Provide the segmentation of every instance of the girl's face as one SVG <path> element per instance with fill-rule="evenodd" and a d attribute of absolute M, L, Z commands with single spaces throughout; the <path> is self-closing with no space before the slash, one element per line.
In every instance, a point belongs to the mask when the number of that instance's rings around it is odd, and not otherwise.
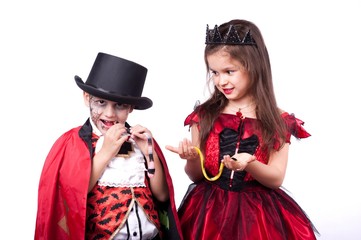
<path fill-rule="evenodd" d="M 84 101 L 86 105 L 90 108 L 90 112 L 91 118 L 93 122 L 104 136 L 105 132 L 112 126 L 117 123 L 124 125 L 128 117 L 128 114 L 133 111 L 133 106 L 126 104 L 122 104 L 115 102 L 96 97 L 88 94 L 89 93 L 84 92 Z"/>
<path fill-rule="evenodd" d="M 209 65 L 211 79 L 219 91 L 223 93 L 228 100 L 233 103 L 238 105 L 247 104 L 251 101 L 251 97 L 248 91 L 250 84 L 248 73 L 244 68 L 240 62 L 232 58 L 227 52 L 221 50 L 219 51 L 207 56 L 208 65 Z"/>

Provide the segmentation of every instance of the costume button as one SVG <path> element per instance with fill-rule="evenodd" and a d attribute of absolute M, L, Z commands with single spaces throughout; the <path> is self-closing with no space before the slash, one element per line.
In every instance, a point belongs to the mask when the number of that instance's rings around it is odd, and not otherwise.
<path fill-rule="evenodd" d="M 133 235 L 134 237 L 137 236 L 137 232 L 133 232 Z"/>

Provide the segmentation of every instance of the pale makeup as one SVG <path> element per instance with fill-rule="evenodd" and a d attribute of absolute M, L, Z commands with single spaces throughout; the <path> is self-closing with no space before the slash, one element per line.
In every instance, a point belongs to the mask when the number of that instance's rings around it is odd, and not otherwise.
<path fill-rule="evenodd" d="M 90 111 L 91 118 L 93 122 L 97 127 L 103 135 L 107 132 L 107 130 L 115 124 L 120 124 L 124 126 L 129 114 L 133 111 L 133 107 L 128 104 L 123 104 L 96 97 L 88 94 L 89 93 L 84 93 L 84 100 L 85 104 L 89 107 Z"/>

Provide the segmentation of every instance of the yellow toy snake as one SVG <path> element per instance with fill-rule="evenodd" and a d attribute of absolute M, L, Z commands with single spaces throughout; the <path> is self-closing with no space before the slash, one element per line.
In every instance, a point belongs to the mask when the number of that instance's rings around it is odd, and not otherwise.
<path fill-rule="evenodd" d="M 204 157 L 202 153 L 198 147 L 194 147 L 195 151 L 196 150 L 200 157 L 201 165 L 202 172 L 205 178 L 210 181 L 214 181 L 218 179 L 221 175 L 224 167 L 224 164 L 221 162 L 219 171 L 217 175 L 213 177 L 210 177 L 208 176 L 204 167 Z"/>

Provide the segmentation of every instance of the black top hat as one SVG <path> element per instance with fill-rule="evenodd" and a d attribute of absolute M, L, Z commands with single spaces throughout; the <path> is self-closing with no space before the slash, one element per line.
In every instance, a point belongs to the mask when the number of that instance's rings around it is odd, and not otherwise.
<path fill-rule="evenodd" d="M 75 76 L 75 81 L 80 88 L 86 92 L 97 97 L 120 103 L 133 105 L 135 109 L 146 109 L 151 107 L 153 103 L 149 98 L 141 96 L 145 81 L 147 72 L 148 69 L 134 62 L 121 58 L 100 52 L 97 56 L 85 84 L 79 76 Z"/>

